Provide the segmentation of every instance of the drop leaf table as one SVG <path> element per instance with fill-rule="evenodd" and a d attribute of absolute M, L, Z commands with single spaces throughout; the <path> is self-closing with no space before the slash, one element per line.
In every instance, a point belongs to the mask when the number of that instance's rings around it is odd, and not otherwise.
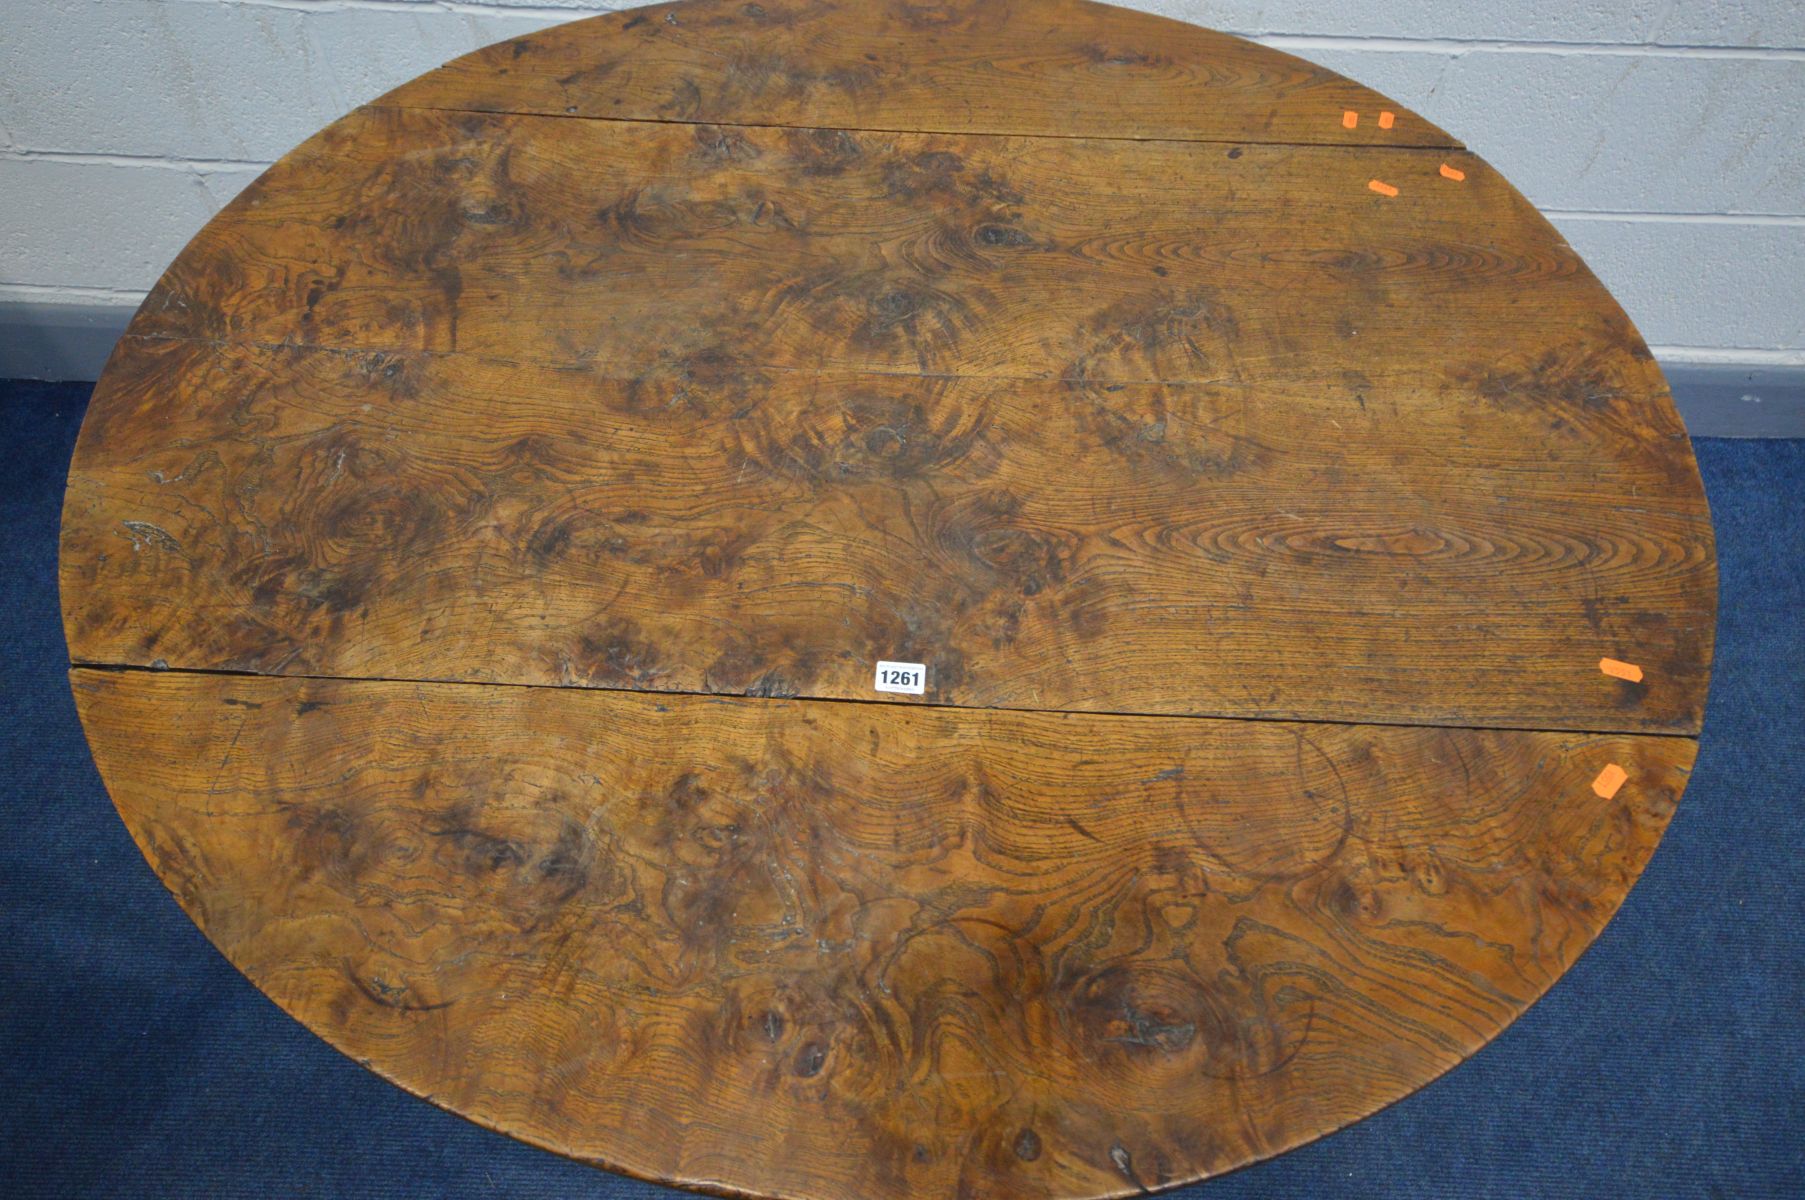
<path fill-rule="evenodd" d="M 1624 313 L 1556 231 L 1497 173 L 1428 121 L 1333 73 L 1236 38 L 1080 0 L 694 0 L 599 16 L 490 47 L 422 76 L 325 128 L 253 183 L 190 243 L 146 300 L 99 383 L 69 478 L 60 569 L 73 690 L 104 781 L 149 863 L 215 945 L 278 1005 L 373 1072 L 481 1124 L 618 1172 L 726 1193 L 814 1200 L 1121 1196 L 1214 1175 L 1330 1132 L 1416 1089 L 1479 1049 L 1557 980 L 1606 923 L 1655 849 L 1692 766 L 1708 679 L 1716 603 L 1712 529 L 1689 444 L 1656 364 Z"/>

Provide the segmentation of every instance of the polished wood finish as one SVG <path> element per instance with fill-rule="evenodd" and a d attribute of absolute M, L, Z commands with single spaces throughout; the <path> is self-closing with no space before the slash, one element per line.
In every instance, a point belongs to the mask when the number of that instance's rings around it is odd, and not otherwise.
<path fill-rule="evenodd" d="M 1525 347 L 1583 346 L 1584 360 L 1558 363 L 1568 387 L 1646 391 L 1659 379 L 1608 295 L 1554 230 L 1503 181 L 1463 153 L 1040 138 L 869 133 L 567 120 L 367 107 L 326 129 L 245 190 L 184 252 L 151 295 L 133 329 L 137 334 L 487 354 L 545 363 L 592 363 L 624 375 L 757 366 L 1123 382 L 1200 380 L 1299 386 L 1356 373 L 1405 385 L 1445 380 L 1451 364 L 1422 358 L 1425 337 L 1442 337 L 1473 371 L 1522 371 Z M 1364 187 L 1371 173 L 1411 186 L 1408 200 L 1382 205 Z M 1446 157 L 1474 166 L 1458 189 L 1436 175 Z"/>
<path fill-rule="evenodd" d="M 273 999 L 357 1060 L 434 1102 L 570 1155 L 663 1180 L 767 1194 L 862 1197 L 1116 1195 L 1213 1174 L 1351 1121 L 1429 1081 L 1493 1035 L 1554 981 L 1614 912 L 1669 820 L 1696 747 L 1686 738 L 1026 713 L 558 689 L 77 670 L 74 690 L 109 788 L 146 856 L 206 934 Z M 1612 761 L 1636 781 L 1607 802 L 1588 785 Z"/>
<path fill-rule="evenodd" d="M 307 674 L 488 681 L 866 699 L 877 660 L 927 663 L 929 704 L 1622 730 L 1693 730 L 1701 718 L 1713 603 L 1709 528 L 1678 424 L 1645 421 L 1629 393 L 1570 410 L 1546 392 L 1461 403 L 1403 387 L 1089 384 L 722 369 L 671 380 L 456 356 L 264 347 L 152 339 L 127 342 L 84 428 L 63 530 L 69 642 L 78 661 Z M 1645 663 L 1654 678 L 1634 683 L 1599 672 L 1600 655 Z"/>
<path fill-rule="evenodd" d="M 1679 800 L 1705 707 L 1716 596 L 1710 520 L 1684 432 L 1645 344 L 1576 254 L 1504 180 L 1429 124 L 1345 79 L 1237 39 L 1075 0 L 694 1 L 583 20 L 461 58 L 323 130 L 245 191 L 185 250 L 145 303 L 96 392 L 70 474 L 60 567 L 74 691 L 107 786 L 153 867 L 219 948 L 294 1016 L 385 1077 L 490 1126 L 586 1160 L 683 1185 L 782 1197 L 1110 1196 L 1211 1175 L 1310 1139 L 1398 1098 L 1475 1051 L 1556 980 L 1621 903 Z M 925 663 L 922 697 L 873 692 L 878 659 Z"/>
<path fill-rule="evenodd" d="M 383 101 L 413 107 L 631 120 L 870 130 L 1309 144 L 1456 147 L 1459 143 L 1427 121 L 1332 71 L 1243 40 L 1175 21 L 1079 0 L 707 0 L 642 7 L 513 39 L 461 58 L 390 93 Z M 1340 119 L 1347 110 L 1365 114 L 1350 130 Z M 1392 128 L 1380 129 L 1382 111 L 1394 112 Z"/>

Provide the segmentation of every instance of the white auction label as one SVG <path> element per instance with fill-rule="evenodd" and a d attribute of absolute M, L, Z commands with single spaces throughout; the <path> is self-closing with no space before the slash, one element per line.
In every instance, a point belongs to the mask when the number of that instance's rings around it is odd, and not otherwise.
<path fill-rule="evenodd" d="M 916 663 L 881 661 L 876 664 L 874 687 L 877 691 L 921 695 L 925 693 L 925 665 Z"/>

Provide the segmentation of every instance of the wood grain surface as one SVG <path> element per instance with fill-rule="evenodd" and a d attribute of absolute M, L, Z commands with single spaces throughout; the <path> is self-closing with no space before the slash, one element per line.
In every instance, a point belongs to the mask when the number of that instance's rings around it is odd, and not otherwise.
<path fill-rule="evenodd" d="M 1429 1081 L 1491 1037 L 1562 974 L 1615 910 L 1666 826 L 1696 749 L 1692 739 L 933 709 L 553 689 L 76 670 L 74 689 L 108 787 L 146 856 L 205 933 L 271 997 L 346 1053 L 433 1102 L 561 1152 L 662 1180 L 781 1196 L 1117 1196 L 1221 1172 L 1347 1123 Z M 1589 785 L 1604 764 L 1621 763 L 1630 780 L 1608 801 Z"/>
<path fill-rule="evenodd" d="M 1181 22 L 1078 0 L 708 0 L 644 7 L 557 27 L 487 47 L 406 84 L 383 100 L 412 107 L 570 115 L 606 119 L 968 133 L 1316 144 L 1458 146 L 1448 134 L 1369 89 L 1294 56 Z M 1350 130 L 1341 119 L 1349 109 L 1365 116 Z M 1380 129 L 1382 111 L 1394 113 L 1394 125 Z"/>
<path fill-rule="evenodd" d="M 1615 303 L 1553 228 L 1502 179 L 1468 155 L 1410 149 L 1235 145 L 740 128 L 429 112 L 371 106 L 328 128 L 246 189 L 193 241 L 151 294 L 133 327 L 136 334 L 400 350 L 466 351 L 542 363 L 594 363 L 628 376 L 762 366 L 1104 381 L 1217 381 L 1297 385 L 1358 374 L 1403 385 L 1468 375 L 1472 392 L 1493 372 L 1513 379 L 1502 388 L 1570 396 L 1621 391 L 1639 401 L 1660 388 L 1659 375 Z M 1408 190 L 1388 201 L 1366 187 L 1374 175 Z M 1464 185 L 1439 177 L 1444 160 L 1466 164 Z"/>
<path fill-rule="evenodd" d="M 877 660 L 926 663 L 929 704 L 1632 730 L 1697 729 L 1711 644 L 1713 584 L 1710 533 L 1680 430 L 1650 426 L 1626 401 L 1562 410 L 1544 397 L 1459 403 L 1402 388 L 1083 384 L 757 371 L 654 381 L 456 356 L 234 346 L 156 339 L 128 343 L 93 406 L 70 487 L 63 556 L 69 644 L 78 661 L 304 674 L 491 681 L 779 696 L 869 697 Z M 1641 683 L 1602 674 L 1601 655 L 1641 664 Z"/>
<path fill-rule="evenodd" d="M 1709 515 L 1685 433 L 1646 345 L 1572 249 L 1507 182 L 1435 127 L 1344 78 L 1237 39 L 1077 0 L 695 0 L 582 20 L 460 58 L 324 129 L 243 192 L 186 248 L 145 302 L 96 391 L 69 474 L 60 571 L 74 690 L 103 778 L 152 867 L 223 953 L 290 1013 L 372 1070 L 471 1119 L 581 1159 L 684 1186 L 801 1200 L 1122 1196 L 1215 1174 L 1319 1136 L 1404 1095 L 1477 1050 L 1556 980 L 1621 904 L 1678 802 L 1705 709 L 1717 590 Z M 925 663 L 924 696 L 874 693 L 877 660 Z"/>

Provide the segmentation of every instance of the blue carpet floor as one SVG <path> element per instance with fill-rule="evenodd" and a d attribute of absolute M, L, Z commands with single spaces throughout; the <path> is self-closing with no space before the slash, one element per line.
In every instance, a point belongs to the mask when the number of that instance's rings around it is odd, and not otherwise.
<path fill-rule="evenodd" d="M 1805 1197 L 1805 1187 L 1805 711 L 1805 442 L 1702 441 L 1697 445 L 1717 525 L 1722 581 L 1718 652 L 1703 750 L 1686 797 L 1657 856 L 1606 934 L 1551 994 L 1486 1050 L 1433 1085 L 1339 1135 L 1176 1196 L 1220 1198 Z M 0 755 L 0 1194 L 11 1196 L 640 1198 L 681 1194 L 584 1168 L 478 1128 L 410 1097 L 336 1054 L 264 999 L 217 954 L 175 906 L 136 851 L 93 770 L 68 692 L 55 580 L 56 536 L 65 471 L 87 396 L 86 385 L 0 384 L 5 466 L 0 473 L 0 645 L 10 669 Z"/>

